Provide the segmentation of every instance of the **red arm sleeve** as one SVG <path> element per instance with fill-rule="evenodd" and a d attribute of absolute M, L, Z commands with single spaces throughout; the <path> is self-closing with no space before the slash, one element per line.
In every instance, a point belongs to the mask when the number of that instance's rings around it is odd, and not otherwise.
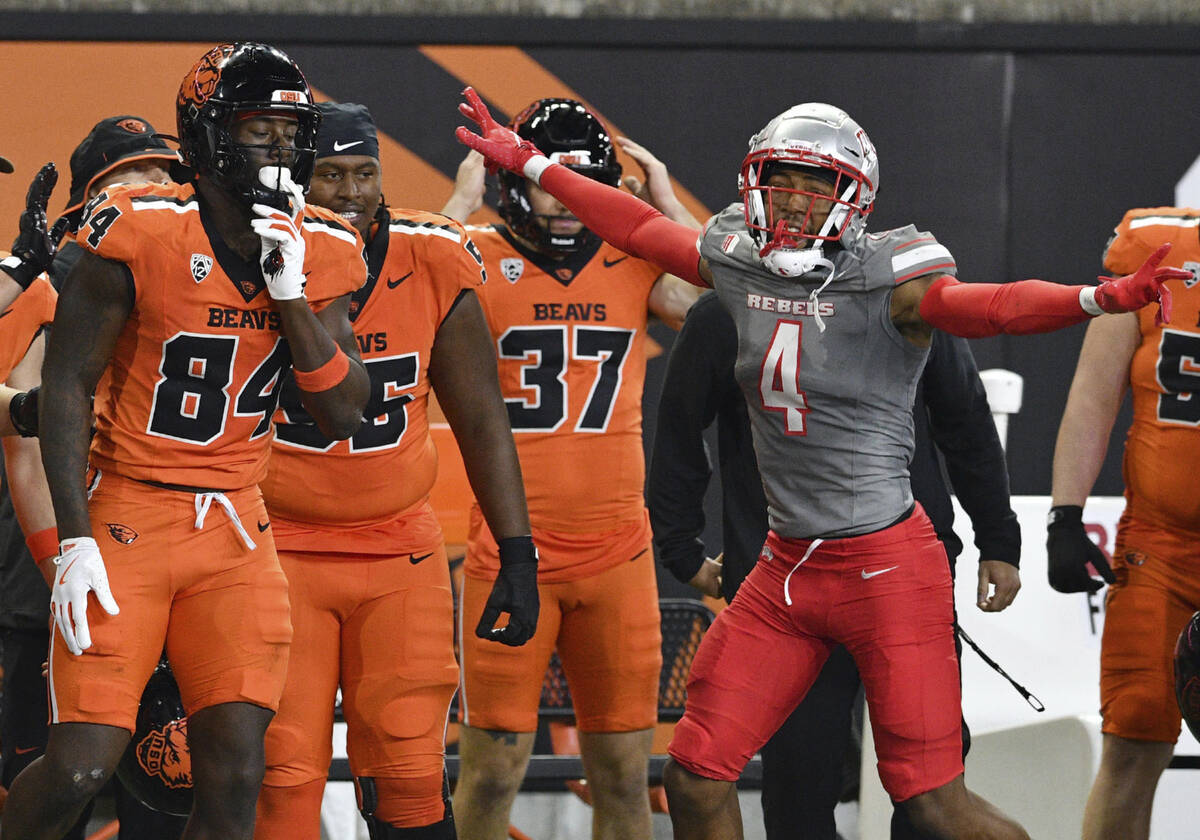
<path fill-rule="evenodd" d="M 964 284 L 949 276 L 942 276 L 931 285 L 921 300 L 919 314 L 925 322 L 948 333 L 967 338 L 989 337 L 1001 334 L 1031 334 L 1049 332 L 1088 320 L 1091 316 L 1081 307 L 1080 296 L 1081 286 L 1067 286 L 1034 279 L 1002 284 L 980 283 Z"/>
<path fill-rule="evenodd" d="M 699 272 L 698 231 L 674 222 L 640 199 L 575 172 L 565 166 L 551 165 L 540 176 L 540 186 L 559 200 L 590 230 L 615 247 L 649 262 L 697 286 L 708 287 Z"/>

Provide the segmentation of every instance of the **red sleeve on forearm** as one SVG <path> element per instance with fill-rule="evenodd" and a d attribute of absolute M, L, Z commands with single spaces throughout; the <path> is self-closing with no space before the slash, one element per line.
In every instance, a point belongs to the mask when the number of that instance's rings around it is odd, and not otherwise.
<path fill-rule="evenodd" d="M 989 337 L 1001 334 L 1032 334 L 1049 332 L 1088 320 L 1090 316 L 1082 309 L 1079 299 L 1081 286 L 1067 286 L 1034 279 L 1002 284 L 980 283 L 964 284 L 949 276 L 944 276 L 933 282 L 922 298 L 919 309 L 921 318 L 927 323 L 948 333 L 967 338 Z"/>
<path fill-rule="evenodd" d="M 670 220 L 640 199 L 575 172 L 564 166 L 552 164 L 540 177 L 540 186 L 557 198 L 590 230 L 615 247 L 657 265 L 662 269 L 698 286 L 707 287 L 699 272 L 698 231 Z"/>

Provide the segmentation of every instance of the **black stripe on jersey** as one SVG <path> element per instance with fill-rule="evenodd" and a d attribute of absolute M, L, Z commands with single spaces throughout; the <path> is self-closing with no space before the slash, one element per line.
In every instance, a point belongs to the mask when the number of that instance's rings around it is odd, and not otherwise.
<path fill-rule="evenodd" d="M 517 240 L 505 225 L 494 225 L 494 227 L 515 250 L 531 262 L 539 269 L 564 286 L 569 286 L 576 276 L 583 270 L 596 254 L 604 243 L 599 237 L 593 235 L 587 238 L 583 247 L 577 251 L 568 253 L 560 259 L 556 259 L 540 252 L 532 250 Z"/>
<path fill-rule="evenodd" d="M 317 217 L 307 216 L 303 216 L 303 223 L 310 223 L 320 225 L 343 232 L 349 232 L 353 234 L 356 230 L 347 223 L 335 221 Z"/>
<path fill-rule="evenodd" d="M 460 230 L 454 225 L 443 225 L 430 222 L 417 223 L 410 220 L 400 219 L 392 219 L 389 223 L 390 227 L 413 229 L 438 229 L 447 231 L 453 234 L 460 239 L 462 235 Z"/>
<path fill-rule="evenodd" d="M 244 259 L 227 245 L 218 232 L 214 223 L 209 216 L 211 212 L 205 201 L 199 200 L 199 207 L 201 221 L 215 258 L 233 286 L 248 304 L 266 287 L 257 254 L 248 260 Z"/>
<path fill-rule="evenodd" d="M 196 200 L 194 195 L 184 199 L 169 196 L 151 195 L 140 195 L 129 198 L 132 204 L 144 203 L 165 203 L 183 207 L 196 204 Z"/>
<path fill-rule="evenodd" d="M 364 257 L 367 267 L 367 280 L 362 286 L 351 294 L 350 303 L 350 321 L 354 322 L 364 309 L 377 283 L 386 259 L 390 237 L 388 222 L 390 215 L 386 206 L 381 202 L 374 219 L 378 226 L 364 249 Z"/>

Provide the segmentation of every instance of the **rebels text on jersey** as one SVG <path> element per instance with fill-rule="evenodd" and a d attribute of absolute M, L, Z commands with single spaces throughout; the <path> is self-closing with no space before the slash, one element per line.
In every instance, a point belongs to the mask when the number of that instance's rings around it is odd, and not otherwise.
<path fill-rule="evenodd" d="M 95 394 L 96 431 L 89 458 L 95 467 L 141 480 L 228 490 L 254 485 L 264 477 L 281 374 L 292 366 L 290 351 L 280 332 L 280 318 L 265 288 L 257 258 L 243 261 L 219 238 L 191 184 L 126 186 L 100 195 L 86 208 L 77 238 L 85 250 L 125 265 L 132 307 Z M 306 297 L 315 311 L 361 286 L 366 276 L 359 235 L 330 211 L 307 205 L 304 214 Z"/>
<path fill-rule="evenodd" d="M 300 405 L 292 376 L 286 379 L 276 419 L 276 434 L 268 476 L 261 486 L 272 514 L 299 523 L 355 527 L 387 522 L 425 503 L 437 475 L 437 453 L 429 431 L 428 408 L 430 355 L 437 331 L 464 294 L 483 285 L 482 259 L 459 224 L 436 213 L 380 208 L 377 230 L 366 250 L 369 271 L 367 283 L 351 297 L 350 318 L 371 383 L 371 393 L 359 431 L 348 440 L 333 442 L 324 437 Z M 285 526 L 276 529 L 276 543 L 286 547 Z M 354 493 L 355 504 L 345 504 L 348 492 Z"/>
<path fill-rule="evenodd" d="M 832 282 L 823 268 L 797 278 L 780 278 L 765 270 L 745 226 L 742 205 L 735 203 L 708 221 L 701 242 L 701 252 L 711 268 L 716 291 L 737 325 L 739 344 L 735 375 L 749 406 L 755 449 L 764 481 L 771 528 L 784 537 L 848 536 L 877 530 L 895 521 L 913 502 L 907 475 L 914 444 L 911 407 L 928 351 L 906 340 L 891 322 L 890 300 L 895 286 L 926 274 L 956 274 L 956 265 L 949 251 L 931 236 L 910 226 L 863 237 L 852 249 L 831 251 L 834 270 Z"/>

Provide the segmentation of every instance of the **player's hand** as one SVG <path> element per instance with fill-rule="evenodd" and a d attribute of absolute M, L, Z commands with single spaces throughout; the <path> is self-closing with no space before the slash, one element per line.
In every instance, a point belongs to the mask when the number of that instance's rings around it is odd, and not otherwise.
<path fill-rule="evenodd" d="M 521 646 L 535 634 L 540 607 L 537 583 L 537 553 L 530 536 L 500 540 L 500 570 L 475 631 L 477 636 L 511 646 Z M 493 627 L 503 611 L 509 614 L 508 624 L 502 628 Z"/>
<path fill-rule="evenodd" d="M 1082 507 L 1075 505 L 1059 505 L 1051 508 L 1047 529 L 1048 579 L 1052 588 L 1063 593 L 1087 592 L 1094 593 L 1106 583 L 1114 583 L 1116 579 L 1104 554 L 1087 534 L 1082 521 Z M 1088 567 L 1089 563 L 1104 582 L 1096 580 Z"/>
<path fill-rule="evenodd" d="M 479 135 L 464 126 L 459 126 L 455 133 L 460 142 L 481 153 L 487 162 L 487 170 L 493 174 L 501 168 L 536 180 L 536 176 L 526 171 L 526 164 L 532 159 L 545 157 L 534 144 L 518 136 L 514 131 L 497 123 L 473 88 L 468 85 L 462 93 L 467 102 L 459 104 L 459 111 L 479 126 Z"/>
<path fill-rule="evenodd" d="M 52 616 L 70 652 L 77 656 L 92 645 L 87 619 L 88 593 L 93 592 L 98 603 L 110 615 L 118 615 L 119 609 L 111 593 L 105 567 L 96 542 L 93 538 L 78 537 L 60 541 L 59 556 L 55 558 L 56 572 L 52 590 L 51 603 Z"/>
<path fill-rule="evenodd" d="M 482 154 L 470 149 L 466 155 L 457 168 L 453 191 L 440 213 L 464 224 L 468 217 L 482 207 L 485 193 L 485 162 Z"/>
<path fill-rule="evenodd" d="M 635 176 L 627 175 L 621 179 L 627 189 L 637 197 L 661 212 L 669 219 L 696 229 L 701 229 L 701 224 L 680 202 L 674 191 L 666 165 L 645 148 L 629 138 L 617 137 L 615 142 L 642 168 L 645 178 L 644 183 Z"/>
<path fill-rule="evenodd" d="M 986 612 L 998 612 L 1007 608 L 1014 600 L 1021 586 L 1019 571 L 1017 567 L 1003 561 L 980 560 L 978 572 L 977 607 Z"/>
<path fill-rule="evenodd" d="M 251 226 L 261 239 L 261 266 L 268 291 L 272 299 L 279 301 L 303 298 L 306 281 L 303 272 L 305 253 L 305 242 L 301 234 L 304 200 L 302 187 L 292 181 L 290 169 L 280 166 L 267 166 L 259 170 L 259 181 L 268 187 L 287 194 L 289 207 L 285 210 L 263 204 L 253 204 L 252 209 L 257 218 L 251 219 Z"/>
<path fill-rule="evenodd" d="M 11 248 L 12 256 L 0 261 L 0 265 L 23 289 L 27 289 L 36 277 L 50 268 L 58 249 L 58 243 L 67 228 L 67 221 L 65 217 L 58 220 L 52 229 L 48 227 L 46 211 L 49 199 L 57 182 L 58 175 L 54 162 L 44 165 L 35 176 L 31 183 L 26 196 L 26 206 L 19 219 L 19 233 Z"/>
<path fill-rule="evenodd" d="M 1098 277 L 1101 283 L 1095 290 L 1095 302 L 1104 312 L 1119 313 L 1135 311 L 1151 303 L 1158 302 L 1159 308 L 1156 317 L 1156 326 L 1170 321 L 1172 300 L 1170 290 L 1163 285 L 1169 279 L 1192 279 L 1192 272 L 1172 267 L 1158 267 L 1172 247 L 1170 243 L 1164 243 L 1157 248 L 1133 274 L 1116 278 Z"/>
<path fill-rule="evenodd" d="M 716 598 L 722 597 L 721 590 L 723 571 L 723 552 L 714 558 L 706 557 L 697 572 L 687 583 L 696 588 L 706 595 Z"/>

